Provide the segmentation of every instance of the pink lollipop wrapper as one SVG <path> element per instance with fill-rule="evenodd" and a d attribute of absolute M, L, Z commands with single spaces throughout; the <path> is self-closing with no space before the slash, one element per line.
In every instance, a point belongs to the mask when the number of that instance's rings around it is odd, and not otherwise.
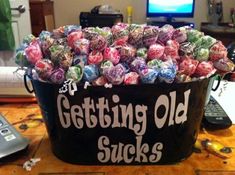
<path fill-rule="evenodd" d="M 168 57 L 172 59 L 179 60 L 180 58 L 178 53 L 178 49 L 175 47 L 170 46 L 166 46 L 164 52 L 166 59 Z"/>
<path fill-rule="evenodd" d="M 138 73 L 134 72 L 130 72 L 126 74 L 125 73 L 124 80 L 124 84 L 127 85 L 139 84 L 139 81 L 140 77 Z"/>
<path fill-rule="evenodd" d="M 203 61 L 199 63 L 195 71 L 195 75 L 198 77 L 206 77 L 213 74 L 214 72 L 215 74 L 215 69 L 212 62 L 211 61 L 207 62 L 208 61 Z"/>
<path fill-rule="evenodd" d="M 154 44 L 150 46 L 147 52 L 147 55 L 148 59 L 152 60 L 155 59 L 159 59 L 163 56 L 165 48 L 165 47 L 159 44 Z"/>
<path fill-rule="evenodd" d="M 43 57 L 42 52 L 39 45 L 37 41 L 34 41 L 25 49 L 26 57 L 30 64 L 35 65 L 37 61 L 41 60 Z"/>
<path fill-rule="evenodd" d="M 158 38 L 159 30 L 159 28 L 155 26 L 146 26 L 144 27 L 143 42 L 144 46 L 149 47 L 150 45 L 155 44 Z"/>
<path fill-rule="evenodd" d="M 99 35 L 96 37 L 92 38 L 92 40 L 90 42 L 90 49 L 92 50 L 103 51 L 107 46 L 107 42 L 105 38 L 103 36 Z"/>
<path fill-rule="evenodd" d="M 74 46 L 74 50 L 76 54 L 88 55 L 89 53 L 90 45 L 90 41 L 84 38 L 80 38 L 82 39 L 77 39 L 79 40 L 75 41 Z"/>
<path fill-rule="evenodd" d="M 83 34 L 82 31 L 78 30 L 76 31 L 75 31 L 69 34 L 67 38 L 68 46 L 71 46 L 69 47 L 74 48 L 74 45 L 77 40 L 81 39 Z"/>
<path fill-rule="evenodd" d="M 62 68 L 58 68 L 54 70 L 53 69 L 51 76 L 50 77 L 50 81 L 53 83 L 58 84 L 62 84 L 65 79 L 65 72 Z"/>
<path fill-rule="evenodd" d="M 120 56 L 119 52 L 116 48 L 112 47 L 108 47 L 104 50 L 103 54 L 104 60 L 108 60 L 112 62 L 114 65 L 118 64 L 120 60 Z"/>
<path fill-rule="evenodd" d="M 97 65 L 101 63 L 103 60 L 103 56 L 101 52 L 95 50 L 91 52 L 90 53 L 88 57 L 88 64 L 93 64 Z"/>
<path fill-rule="evenodd" d="M 179 65 L 179 72 L 180 74 L 184 74 L 190 76 L 195 73 L 197 67 L 199 63 L 199 61 L 193 59 L 186 57 L 188 58 L 183 59 L 181 63 Z"/>
<path fill-rule="evenodd" d="M 226 58 L 227 56 L 227 51 L 226 47 L 221 43 L 223 42 L 217 42 L 217 43 L 213 45 L 210 49 L 209 58 L 211 61 L 216 61 L 222 58 Z"/>

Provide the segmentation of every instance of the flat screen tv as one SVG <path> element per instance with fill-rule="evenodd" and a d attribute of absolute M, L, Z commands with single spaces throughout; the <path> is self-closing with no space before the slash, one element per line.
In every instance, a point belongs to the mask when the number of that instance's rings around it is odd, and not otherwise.
<path fill-rule="evenodd" d="M 166 17 L 167 21 L 171 21 L 173 17 L 181 17 L 185 18 L 186 17 L 193 17 L 194 15 L 195 0 L 147 0 L 147 17 Z"/>

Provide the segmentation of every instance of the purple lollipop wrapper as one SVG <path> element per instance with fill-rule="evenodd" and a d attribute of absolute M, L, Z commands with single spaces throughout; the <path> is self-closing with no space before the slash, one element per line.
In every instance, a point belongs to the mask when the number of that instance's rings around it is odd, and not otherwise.
<path fill-rule="evenodd" d="M 50 82 L 57 84 L 62 84 L 64 82 L 65 78 L 65 71 L 61 68 L 56 68 L 58 69 L 54 69 L 51 74 L 50 77 Z"/>
<path fill-rule="evenodd" d="M 112 67 L 107 71 L 105 72 L 105 76 L 109 82 L 115 85 L 117 85 L 122 84 L 124 80 L 125 72 L 126 71 L 124 66 L 121 64 L 117 64 L 116 66 Z"/>

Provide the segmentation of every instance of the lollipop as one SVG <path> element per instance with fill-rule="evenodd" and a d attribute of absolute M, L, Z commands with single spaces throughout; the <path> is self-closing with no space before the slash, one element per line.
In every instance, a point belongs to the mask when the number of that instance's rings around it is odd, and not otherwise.
<path fill-rule="evenodd" d="M 175 29 L 173 28 L 174 27 L 168 24 L 167 24 L 165 25 L 164 26 L 160 28 L 160 31 L 158 37 L 158 41 L 163 44 L 166 44 L 167 41 L 171 39 L 172 39 L 172 35 L 173 35 Z"/>
<path fill-rule="evenodd" d="M 43 58 L 41 50 L 39 45 L 37 41 L 36 40 L 31 43 L 30 44 L 25 50 L 26 57 L 28 61 L 31 65 L 35 65 L 35 63 Z"/>
<path fill-rule="evenodd" d="M 73 62 L 72 65 L 78 65 L 78 63 L 81 67 L 85 67 L 83 66 L 87 65 L 87 55 L 77 55 L 73 58 Z"/>
<path fill-rule="evenodd" d="M 74 46 L 74 50 L 76 54 L 80 54 L 87 55 L 89 54 L 90 45 L 90 41 L 84 38 L 80 38 L 82 39 L 77 39 L 79 40 L 75 41 Z"/>
<path fill-rule="evenodd" d="M 108 60 L 104 61 L 103 61 L 100 66 L 100 72 L 101 74 L 105 74 L 105 70 L 106 71 L 114 66 L 112 62 Z"/>
<path fill-rule="evenodd" d="M 124 45 L 126 46 L 122 46 L 120 49 L 120 57 L 122 61 L 127 61 L 127 62 L 131 60 L 131 62 L 134 58 L 136 54 L 136 50 L 133 46 L 129 45 Z"/>
<path fill-rule="evenodd" d="M 218 60 L 214 62 L 213 63 L 214 67 L 220 72 L 222 73 L 231 72 L 234 70 L 234 65 L 231 60 L 230 60 L 226 57 L 227 58 L 223 58 Z"/>
<path fill-rule="evenodd" d="M 144 46 L 148 47 L 153 44 L 155 44 L 158 38 L 159 30 L 159 28 L 154 26 L 145 26 L 144 29 L 143 38 L 143 42 Z"/>
<path fill-rule="evenodd" d="M 117 64 L 119 63 L 120 59 L 120 55 L 117 49 L 113 47 L 107 47 L 104 51 L 103 55 L 104 59 L 104 60 L 108 60 L 112 62 L 112 63 L 116 65 Z"/>
<path fill-rule="evenodd" d="M 201 48 L 200 48 L 196 50 L 196 59 L 199 61 L 207 61 L 209 58 L 209 49 Z"/>
<path fill-rule="evenodd" d="M 91 82 L 98 78 L 99 74 L 98 67 L 95 65 L 87 65 L 84 67 L 83 80 L 86 81 Z"/>
<path fill-rule="evenodd" d="M 105 38 L 103 36 L 99 35 L 93 38 L 92 39 L 90 42 L 90 49 L 94 51 L 94 50 L 98 51 L 102 51 L 106 48 L 107 44 L 107 42 Z"/>
<path fill-rule="evenodd" d="M 116 66 L 112 67 L 107 71 L 105 72 L 105 76 L 109 82 L 115 85 L 117 85 L 123 83 L 125 74 L 125 69 L 123 65 L 121 64 L 117 64 Z"/>
<path fill-rule="evenodd" d="M 195 75 L 198 77 L 205 77 L 211 75 L 215 72 L 215 69 L 212 62 L 208 61 L 210 62 L 203 61 L 199 63 L 195 71 Z"/>
<path fill-rule="evenodd" d="M 142 48 L 137 49 L 136 55 L 138 56 L 136 57 L 141 57 L 145 59 L 147 59 L 147 48 L 144 47 Z"/>
<path fill-rule="evenodd" d="M 114 43 L 114 45 L 125 45 L 127 43 L 128 39 L 129 32 L 128 27 L 128 25 L 121 23 L 117 23 L 119 24 L 114 25 L 111 30 L 113 35 Z"/>
<path fill-rule="evenodd" d="M 15 59 L 15 63 L 22 67 L 28 67 L 30 65 L 29 61 L 28 61 L 24 50 L 19 50 L 16 52 Z"/>
<path fill-rule="evenodd" d="M 192 58 L 185 58 L 179 65 L 179 71 L 182 75 L 183 74 L 190 76 L 193 74 L 194 74 L 195 71 L 198 65 L 199 61 L 191 59 Z"/>
<path fill-rule="evenodd" d="M 53 65 L 51 61 L 47 59 L 41 59 L 43 60 L 38 60 L 35 65 L 35 69 L 37 73 L 41 79 L 46 80 L 50 77 L 51 74 L 53 69 Z"/>
<path fill-rule="evenodd" d="M 67 36 L 68 46 L 71 46 L 69 47 L 74 48 L 75 42 L 80 39 L 82 38 L 82 31 L 78 30 L 76 31 L 75 31 L 71 33 Z"/>
<path fill-rule="evenodd" d="M 188 56 L 193 55 L 195 47 L 196 46 L 192 43 L 188 42 L 183 42 L 185 43 L 181 43 L 179 49 L 179 55 L 182 56 Z"/>
<path fill-rule="evenodd" d="M 190 43 L 194 43 L 202 37 L 205 35 L 201 32 L 197 30 L 193 29 L 189 30 L 188 29 L 187 36 L 188 40 Z"/>
<path fill-rule="evenodd" d="M 130 32 L 129 34 L 129 38 L 128 40 L 129 44 L 130 44 L 136 47 L 139 47 L 143 45 L 143 41 L 144 27 L 142 26 L 140 26 Z"/>
<path fill-rule="evenodd" d="M 147 68 L 147 69 L 142 70 L 140 74 L 140 78 L 142 83 L 147 84 L 151 84 L 155 83 L 156 79 L 157 79 L 158 73 L 156 70 Z"/>
<path fill-rule="evenodd" d="M 147 67 L 146 63 L 144 59 L 140 57 L 138 57 L 132 61 L 130 65 L 131 70 L 138 73 L 142 71 L 142 70 L 147 68 Z"/>
<path fill-rule="evenodd" d="M 187 33 L 185 28 L 178 28 L 180 29 L 176 29 L 173 34 L 172 39 L 177 41 L 178 43 L 182 43 L 187 41 Z"/>
<path fill-rule="evenodd" d="M 139 84 L 139 77 L 140 77 L 138 73 L 134 72 L 130 72 L 126 74 L 125 73 L 124 80 L 124 84 L 127 85 Z"/>
<path fill-rule="evenodd" d="M 147 53 L 148 57 L 148 59 L 152 60 L 153 59 L 159 59 L 163 56 L 165 48 L 165 47 L 159 44 L 154 44 L 150 46 Z"/>
<path fill-rule="evenodd" d="M 95 50 L 91 52 L 88 57 L 88 64 L 100 64 L 103 60 L 103 56 L 101 52 Z"/>
<path fill-rule="evenodd" d="M 210 51 L 209 56 L 211 61 L 216 61 L 222 58 L 226 58 L 228 53 L 226 47 L 221 43 L 223 42 L 217 42 L 217 43 L 213 45 L 210 49 Z"/>
<path fill-rule="evenodd" d="M 168 68 L 169 69 L 161 69 L 158 75 L 158 77 L 160 81 L 160 82 L 171 83 L 174 81 L 176 75 L 176 71 L 172 69 Z"/>
<path fill-rule="evenodd" d="M 77 66 L 73 66 L 69 67 L 69 68 L 66 74 L 66 79 L 71 79 L 75 82 L 80 82 L 80 81 L 82 78 L 83 74 L 83 70 L 81 66 L 79 65 L 75 65 Z"/>
<path fill-rule="evenodd" d="M 50 77 L 50 81 L 53 83 L 58 84 L 62 84 L 65 79 L 65 71 L 61 68 L 56 68 L 58 69 L 54 69 L 51 74 Z"/>

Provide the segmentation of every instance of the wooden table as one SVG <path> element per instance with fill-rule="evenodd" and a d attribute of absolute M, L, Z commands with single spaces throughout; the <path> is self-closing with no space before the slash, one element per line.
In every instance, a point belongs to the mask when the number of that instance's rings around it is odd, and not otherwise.
<path fill-rule="evenodd" d="M 201 153 L 194 153 L 187 159 L 180 163 L 172 165 L 165 165 L 161 166 L 157 165 L 151 166 L 84 166 L 69 164 L 62 161 L 55 157 L 51 151 L 50 144 L 44 124 L 39 122 L 36 123 L 32 122 L 34 119 L 41 118 L 39 107 L 36 103 L 27 103 L 23 104 L 0 104 L 0 111 L 14 126 L 18 130 L 26 137 L 30 139 L 30 144 L 27 150 L 20 154 L 14 155 L 5 160 L 0 160 L 0 175 L 59 175 L 126 175 L 235 175 L 235 125 L 225 130 L 211 132 L 207 131 L 201 131 L 198 138 L 202 139 L 206 138 L 211 139 L 215 139 L 227 146 L 233 147 L 233 152 L 231 158 L 223 159 L 216 156 L 205 151 Z M 34 166 L 31 171 L 26 171 L 22 166 L 24 162 L 31 158 L 41 158 L 41 161 Z M 28 129 L 27 128 L 21 126 L 27 123 Z"/>

